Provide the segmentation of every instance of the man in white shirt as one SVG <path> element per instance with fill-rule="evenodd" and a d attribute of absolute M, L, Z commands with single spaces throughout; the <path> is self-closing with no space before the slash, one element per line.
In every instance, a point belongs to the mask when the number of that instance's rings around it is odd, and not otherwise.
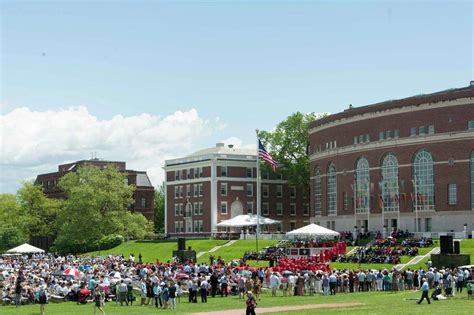
<path fill-rule="evenodd" d="M 275 272 L 271 275 L 270 280 L 270 284 L 272 292 L 272 296 L 274 297 L 276 296 L 276 292 L 281 283 L 280 279 Z"/>

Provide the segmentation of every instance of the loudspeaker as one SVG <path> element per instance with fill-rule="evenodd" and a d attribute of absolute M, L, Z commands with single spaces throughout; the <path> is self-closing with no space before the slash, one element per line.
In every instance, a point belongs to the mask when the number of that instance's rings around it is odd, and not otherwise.
<path fill-rule="evenodd" d="M 440 236 L 440 240 L 441 254 L 453 254 L 453 237 L 448 235 L 444 236 Z"/>
<path fill-rule="evenodd" d="M 460 241 L 454 241 L 454 254 L 460 254 Z"/>
<path fill-rule="evenodd" d="M 179 238 L 177 239 L 178 241 L 178 249 L 179 251 L 187 249 L 185 247 L 185 238 Z"/>

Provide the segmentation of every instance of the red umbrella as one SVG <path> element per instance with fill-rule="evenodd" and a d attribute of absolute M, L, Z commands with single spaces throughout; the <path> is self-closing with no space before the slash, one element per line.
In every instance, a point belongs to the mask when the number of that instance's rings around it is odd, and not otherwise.
<path fill-rule="evenodd" d="M 74 268 L 67 268 L 64 273 L 66 275 L 70 276 L 79 277 L 80 275 L 78 269 Z"/>
<path fill-rule="evenodd" d="M 188 275 L 184 273 L 178 273 L 176 276 L 176 278 L 181 279 L 189 279 L 189 275 Z"/>

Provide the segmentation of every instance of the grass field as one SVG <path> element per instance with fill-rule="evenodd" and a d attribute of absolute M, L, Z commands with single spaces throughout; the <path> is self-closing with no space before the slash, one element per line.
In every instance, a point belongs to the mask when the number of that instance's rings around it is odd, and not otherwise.
<path fill-rule="evenodd" d="M 143 258 L 142 258 L 144 262 L 155 262 L 158 258 L 162 263 L 172 259 L 172 251 L 177 249 L 177 241 L 175 240 L 169 241 L 148 242 L 132 241 L 126 242 L 112 249 L 87 253 L 86 255 L 96 255 L 119 254 L 123 254 L 126 258 L 132 253 L 134 253 L 137 262 L 139 253 L 141 253 Z M 227 240 L 186 240 L 186 247 L 190 246 L 197 253 L 209 250 L 216 246 L 226 244 Z"/>
<path fill-rule="evenodd" d="M 474 300 L 466 300 L 466 293 L 444 301 L 434 301 L 428 306 L 425 301 L 422 305 L 416 305 L 415 300 L 406 300 L 420 298 L 420 292 L 406 291 L 395 293 L 378 292 L 341 294 L 333 296 L 326 296 L 282 297 L 281 290 L 278 297 L 271 297 L 266 289 L 256 309 L 257 315 L 260 308 L 274 306 L 300 305 L 311 304 L 354 302 L 362 303 L 364 305 L 348 308 L 279 312 L 273 314 L 345 314 L 349 313 L 354 315 L 371 314 L 454 314 L 458 315 L 471 314 L 474 307 Z M 188 314 L 196 312 L 205 312 L 232 309 L 239 309 L 245 312 L 245 305 L 244 300 L 240 300 L 235 296 L 210 298 L 207 304 L 200 303 L 194 304 L 188 303 L 184 297 L 177 306 L 177 310 L 158 310 L 151 306 L 142 306 L 136 305 L 129 307 L 116 306 L 114 302 L 105 303 L 105 314 L 121 315 L 148 314 Z M 92 314 L 93 305 L 79 305 L 69 302 L 59 304 L 47 304 L 46 309 L 46 315 L 73 315 Z M 25 314 L 30 315 L 39 314 L 39 305 L 28 305 L 17 309 L 13 306 L 0 306 L 0 315 L 14 315 Z"/>

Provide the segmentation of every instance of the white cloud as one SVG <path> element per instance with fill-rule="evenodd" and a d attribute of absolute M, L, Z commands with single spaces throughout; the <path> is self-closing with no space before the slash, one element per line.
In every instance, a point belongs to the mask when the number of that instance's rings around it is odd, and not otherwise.
<path fill-rule="evenodd" d="M 0 165 L 1 169 L 0 192 L 14 192 L 24 180 L 34 179 L 37 174 L 57 171 L 57 164 L 90 158 L 93 151 L 100 159 L 126 161 L 128 169 L 146 170 L 153 184 L 157 187 L 163 180 L 164 176 L 162 168 L 165 160 L 189 154 L 195 142 L 211 135 L 216 131 L 224 128 L 225 124 L 217 118 L 212 121 L 201 118 L 195 108 L 185 112 L 179 111 L 164 117 L 147 114 L 125 117 L 118 115 L 108 120 L 100 120 L 89 112 L 85 106 L 67 108 L 63 110 L 38 112 L 25 107 L 19 108 L 0 116 Z"/>

